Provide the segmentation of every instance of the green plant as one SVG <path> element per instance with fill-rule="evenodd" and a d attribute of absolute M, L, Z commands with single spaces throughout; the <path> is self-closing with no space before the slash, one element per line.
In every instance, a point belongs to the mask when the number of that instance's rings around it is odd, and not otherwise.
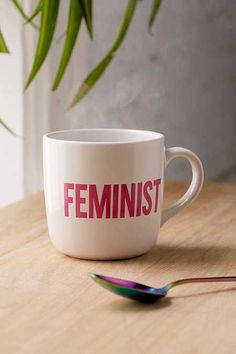
<path fill-rule="evenodd" d="M 53 40 L 60 7 L 60 0 L 39 0 L 34 12 L 28 17 L 18 0 L 11 0 L 15 7 L 24 19 L 26 24 L 29 24 L 39 31 L 37 46 L 32 67 L 30 73 L 26 82 L 25 89 L 27 89 L 39 71 L 45 60 L 51 47 Z M 77 40 L 81 25 L 84 20 L 90 40 L 93 40 L 93 0 L 70 0 L 67 25 L 63 49 L 56 76 L 52 86 L 53 91 L 59 87 L 65 71 L 69 64 L 70 58 Z M 139 0 L 128 0 L 118 32 L 114 41 L 109 51 L 104 57 L 87 76 L 79 87 L 69 107 L 70 108 L 74 107 L 85 96 L 86 96 L 106 70 L 123 42 L 132 21 Z M 148 24 L 149 29 L 151 29 L 161 4 L 162 0 L 152 0 L 150 14 Z M 10 53 L 0 29 L 0 53 Z M 11 129 L 0 119 L 0 124 L 13 134 Z M 34 23 L 35 17 L 40 17 L 38 26 Z"/>

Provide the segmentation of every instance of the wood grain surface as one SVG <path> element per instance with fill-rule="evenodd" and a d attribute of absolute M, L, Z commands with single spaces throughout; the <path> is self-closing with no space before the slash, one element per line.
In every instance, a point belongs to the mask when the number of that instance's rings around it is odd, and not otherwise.
<path fill-rule="evenodd" d="M 161 230 L 157 244 L 149 253 L 131 260 L 98 262 L 73 259 L 58 253 L 50 243 L 47 232 L 43 194 L 33 196 L 23 201 L 0 210 L 0 354 L 31 354 L 92 353 L 127 353 L 222 354 L 236 353 L 236 284 L 198 284 L 181 286 L 172 290 L 166 299 L 151 305 L 144 305 L 121 298 L 103 289 L 89 279 L 87 273 L 91 271 L 132 279 L 155 286 L 160 286 L 178 278 L 198 276 L 236 275 L 236 185 L 221 185 L 207 184 L 195 203 L 168 222 Z M 185 183 L 169 183 L 165 195 L 167 203 L 177 199 L 186 187 Z"/>

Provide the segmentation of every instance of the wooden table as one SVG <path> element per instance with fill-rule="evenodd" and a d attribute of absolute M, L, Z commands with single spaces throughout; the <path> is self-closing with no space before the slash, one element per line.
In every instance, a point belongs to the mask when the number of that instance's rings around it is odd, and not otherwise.
<path fill-rule="evenodd" d="M 197 276 L 231 275 L 236 273 L 236 185 L 221 185 L 207 184 L 196 202 L 165 225 L 161 231 L 157 245 L 148 254 L 131 260 L 121 261 L 98 262 L 73 259 L 58 253 L 51 244 L 48 238 L 43 197 L 42 193 L 0 210 L 0 354 L 17 353 L 27 354 L 96 353 L 144 353 L 205 354 L 218 353 L 223 354 L 236 353 L 236 287 L 231 284 L 198 284 L 182 286 L 171 291 L 169 297 L 156 304 L 144 305 L 121 298 L 104 290 L 88 278 L 87 273 L 91 271 L 129 278 L 149 284 L 158 286 L 177 278 Z M 187 186 L 183 183 L 170 183 L 167 187 L 166 198 L 168 202 L 177 198 Z"/>

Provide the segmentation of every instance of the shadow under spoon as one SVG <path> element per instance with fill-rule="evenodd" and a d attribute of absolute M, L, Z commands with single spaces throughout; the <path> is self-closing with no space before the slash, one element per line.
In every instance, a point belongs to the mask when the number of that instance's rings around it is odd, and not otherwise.
<path fill-rule="evenodd" d="M 177 280 L 170 283 L 161 288 L 156 288 L 146 285 L 132 281 L 103 275 L 99 275 L 94 273 L 89 273 L 89 276 L 97 283 L 108 290 L 123 297 L 124 297 L 145 303 L 151 303 L 164 297 L 167 295 L 168 291 L 174 287 L 181 285 L 193 283 L 201 283 L 208 282 L 206 283 L 215 282 L 236 282 L 236 276 L 211 277 L 191 278 Z"/>

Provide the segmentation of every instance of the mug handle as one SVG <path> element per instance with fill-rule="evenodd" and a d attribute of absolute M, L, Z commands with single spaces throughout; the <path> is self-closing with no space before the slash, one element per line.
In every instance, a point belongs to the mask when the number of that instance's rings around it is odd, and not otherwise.
<path fill-rule="evenodd" d="M 168 220 L 192 202 L 198 195 L 201 191 L 204 179 L 204 173 L 202 164 L 199 158 L 191 151 L 187 149 L 179 147 L 174 147 L 166 149 L 165 155 L 166 157 L 165 169 L 170 162 L 174 159 L 178 157 L 184 158 L 188 160 L 191 166 L 192 172 L 192 180 L 190 185 L 186 193 L 176 202 L 172 205 L 166 209 L 164 209 L 162 213 L 161 226 Z"/>

